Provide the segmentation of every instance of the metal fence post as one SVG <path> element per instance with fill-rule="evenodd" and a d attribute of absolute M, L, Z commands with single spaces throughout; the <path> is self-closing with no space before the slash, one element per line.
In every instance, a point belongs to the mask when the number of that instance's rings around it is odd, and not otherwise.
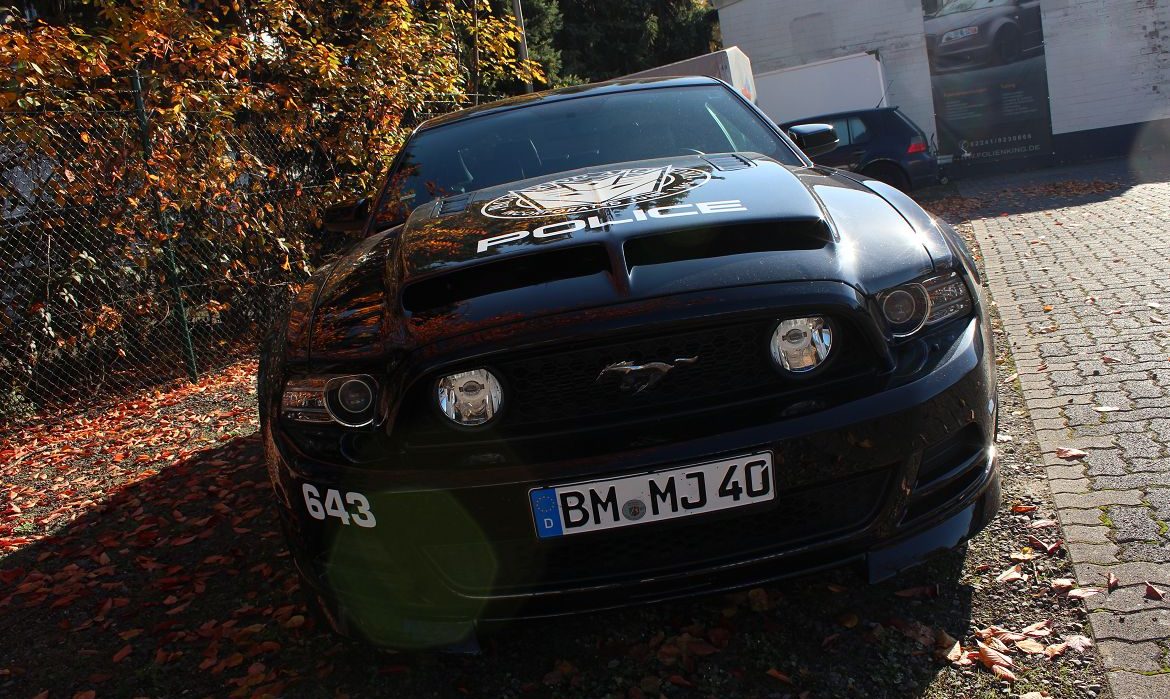
<path fill-rule="evenodd" d="M 198 380 L 198 367 L 179 278 L 173 243 L 167 218 L 156 195 L 154 199 L 154 207 L 160 228 L 167 236 L 164 248 L 164 255 L 168 280 L 173 292 L 177 308 L 178 330 L 183 342 L 188 376 L 193 382 Z M 152 149 L 149 131 L 148 117 L 145 108 L 139 71 L 136 67 L 131 74 L 131 81 L 134 94 L 136 110 L 140 128 L 141 143 L 147 171 L 153 175 L 154 169 L 151 164 L 152 156 Z"/>

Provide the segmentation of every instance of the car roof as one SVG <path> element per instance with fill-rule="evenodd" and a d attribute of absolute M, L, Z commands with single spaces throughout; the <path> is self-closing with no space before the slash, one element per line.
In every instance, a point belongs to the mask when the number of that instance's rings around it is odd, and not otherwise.
<path fill-rule="evenodd" d="M 603 82 L 580 85 L 516 96 L 434 117 L 425 121 L 417 127 L 419 131 L 484 115 L 513 110 L 539 104 L 557 102 L 581 97 L 669 87 L 709 85 L 723 85 L 721 81 L 706 76 L 685 76 L 681 77 L 654 77 L 619 79 Z"/>
<path fill-rule="evenodd" d="M 858 114 L 888 111 L 897 111 L 898 107 L 895 106 L 891 107 L 869 108 L 851 110 L 839 112 L 817 115 L 784 122 L 784 124 L 791 124 L 808 123 L 820 119 L 832 119 L 845 117 Z"/>

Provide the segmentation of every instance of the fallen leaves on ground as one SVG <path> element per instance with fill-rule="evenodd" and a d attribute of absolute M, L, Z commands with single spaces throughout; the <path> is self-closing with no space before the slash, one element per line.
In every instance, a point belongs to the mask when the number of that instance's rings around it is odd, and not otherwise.
<path fill-rule="evenodd" d="M 1165 595 L 1151 583 L 1147 581 L 1145 584 L 1144 596 L 1148 599 L 1160 601 L 1164 599 Z"/>
<path fill-rule="evenodd" d="M 1081 600 L 1101 593 L 1106 591 L 1104 589 L 1099 587 L 1087 586 L 1088 587 L 1077 588 L 1069 591 L 1067 595 L 1069 598 Z"/>
<path fill-rule="evenodd" d="M 1058 540 L 1052 543 L 1048 543 L 1041 540 L 1034 536 L 1028 536 L 1030 546 L 1043 551 L 1050 556 L 1053 555 L 1063 547 L 1063 540 Z"/>
<path fill-rule="evenodd" d="M 1022 571 L 1022 564 L 1016 564 L 1000 573 L 995 580 L 998 583 L 1008 583 L 1020 580 L 1025 580 L 1027 576 Z"/>
<path fill-rule="evenodd" d="M 897 591 L 894 594 L 899 597 L 908 598 L 934 598 L 939 596 L 940 592 L 938 584 L 918 586 Z"/>
<path fill-rule="evenodd" d="M 1059 458 L 1068 460 L 1081 459 L 1088 455 L 1085 451 L 1073 448 L 1062 447 L 1055 450 L 1055 455 Z"/>

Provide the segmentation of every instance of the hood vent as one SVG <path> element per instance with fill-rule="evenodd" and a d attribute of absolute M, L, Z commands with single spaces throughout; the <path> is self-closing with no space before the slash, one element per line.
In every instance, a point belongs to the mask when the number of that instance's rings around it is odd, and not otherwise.
<path fill-rule="evenodd" d="M 735 154 L 716 154 L 714 155 L 708 155 L 703 158 L 717 169 L 721 171 L 728 171 L 746 169 L 752 167 L 753 163 L 751 160 Z"/>
<path fill-rule="evenodd" d="M 458 213 L 463 211 L 467 208 L 471 195 L 469 194 L 463 194 L 443 199 L 438 212 L 439 215 L 444 215 Z"/>
<path fill-rule="evenodd" d="M 402 300 L 403 308 L 414 315 L 440 310 L 466 300 L 484 296 L 562 280 L 609 272 L 611 268 L 608 255 L 603 245 L 592 244 L 558 249 L 506 258 L 421 280 L 405 287 Z"/>
<path fill-rule="evenodd" d="M 827 224 L 819 219 L 779 221 L 687 230 L 631 239 L 623 245 L 628 270 L 640 266 L 763 252 L 819 249 L 832 240 Z"/>

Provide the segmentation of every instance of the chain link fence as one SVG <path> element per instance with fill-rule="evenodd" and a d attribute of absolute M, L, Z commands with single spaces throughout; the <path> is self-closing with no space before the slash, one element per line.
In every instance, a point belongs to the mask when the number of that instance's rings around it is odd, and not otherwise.
<path fill-rule="evenodd" d="M 324 244 L 311 223 L 331 174 L 327 163 L 306 147 L 294 147 L 259 122 L 212 139 L 202 137 L 224 116 L 186 111 L 180 120 L 151 125 L 134 75 L 100 88 L 115 97 L 93 104 L 119 104 L 120 109 L 29 110 L 0 114 L 0 425 L 10 425 L 47 408 L 90 405 L 97 397 L 173 379 L 194 379 L 252 351 L 282 292 L 305 277 Z M 241 173 L 232 180 L 229 197 L 199 196 L 174 191 L 152 179 L 151 146 L 164 134 L 168 154 L 181 153 L 186 160 L 226 159 Z M 186 194 L 187 206 L 168 205 Z M 343 241 L 324 243 L 336 249 Z"/>

